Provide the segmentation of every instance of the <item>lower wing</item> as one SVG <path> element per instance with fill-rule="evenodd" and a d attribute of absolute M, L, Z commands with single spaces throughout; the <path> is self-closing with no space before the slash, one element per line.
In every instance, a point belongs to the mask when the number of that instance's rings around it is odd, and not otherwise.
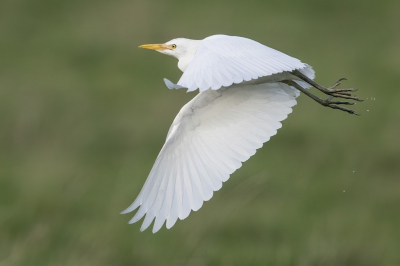
<path fill-rule="evenodd" d="M 193 211 L 200 209 L 204 201 L 211 199 L 213 192 L 218 190 L 222 187 L 222 183 L 228 180 L 231 174 L 247 160 L 272 136 L 276 134 L 281 125 L 280 121 L 284 120 L 292 110 L 299 92 L 285 84 L 277 83 L 265 83 L 254 85 L 247 85 L 239 84 L 217 90 L 207 90 L 200 93 L 196 96 L 181 109 L 174 121 L 168 133 L 166 141 L 137 199 L 123 213 L 128 213 L 141 206 L 129 223 L 136 222 L 146 215 L 140 231 L 145 230 L 155 218 L 153 233 L 157 232 L 166 220 L 166 227 L 170 228 L 174 225 L 178 218 L 183 220 Z"/>

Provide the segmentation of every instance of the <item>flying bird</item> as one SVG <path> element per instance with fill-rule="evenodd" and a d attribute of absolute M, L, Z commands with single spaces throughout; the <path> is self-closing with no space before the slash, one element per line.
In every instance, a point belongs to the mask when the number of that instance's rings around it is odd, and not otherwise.
<path fill-rule="evenodd" d="M 146 44 L 138 47 L 152 50 L 178 58 L 178 68 L 184 73 L 176 84 L 164 78 L 164 82 L 169 89 L 178 89 L 185 88 L 189 91 L 199 90 L 198 94 L 181 109 L 171 125 L 164 144 L 140 193 L 135 200 L 123 213 L 131 212 L 140 207 L 129 223 L 137 222 L 145 216 L 141 230 L 148 228 L 154 219 L 153 233 L 158 232 L 165 222 L 168 229 L 174 225 L 179 217 L 182 221 L 193 211 L 200 210 L 204 201 L 210 200 L 213 195 L 234 172 L 273 136 L 281 126 L 280 121 L 284 120 L 292 110 L 301 91 L 323 106 L 341 110 L 356 115 L 356 112 L 343 106 L 354 104 L 350 102 L 331 100 L 335 98 L 341 98 L 362 101 L 350 93 L 355 89 L 335 89 L 345 79 L 341 79 L 327 88 L 313 81 L 315 76 L 313 68 L 297 59 L 247 38 L 223 35 L 214 35 L 201 40 L 194 40 L 182 38 L 174 39 L 163 44 Z M 312 86 L 329 96 L 325 99 L 317 97 L 308 90 Z"/>

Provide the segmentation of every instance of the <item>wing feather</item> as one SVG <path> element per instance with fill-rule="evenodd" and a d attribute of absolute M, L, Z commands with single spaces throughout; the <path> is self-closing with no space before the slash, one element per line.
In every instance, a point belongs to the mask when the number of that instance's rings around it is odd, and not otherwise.
<path fill-rule="evenodd" d="M 195 138 L 193 139 L 195 147 L 199 147 L 195 150 L 203 160 L 204 164 L 200 164 L 207 172 L 210 176 L 213 183 L 213 190 L 215 191 L 219 190 L 222 186 L 222 182 L 227 179 L 229 175 L 222 167 L 222 166 L 212 159 L 211 153 L 204 147 L 203 143 L 199 143 L 199 138 Z"/>
<path fill-rule="evenodd" d="M 182 221 L 184 219 L 190 214 L 192 207 L 193 202 L 192 197 L 192 191 L 191 182 L 190 178 L 186 178 L 183 174 L 184 186 L 184 195 L 183 202 L 182 211 L 179 217 Z M 182 174 L 183 172 L 183 168 L 181 164 Z"/>
<path fill-rule="evenodd" d="M 171 209 L 167 219 L 166 225 L 167 229 L 171 228 L 176 222 L 182 209 L 182 197 L 183 199 L 182 190 L 183 192 L 182 183 L 182 177 L 179 173 L 179 167 L 177 167 L 176 180 L 173 196 Z"/>

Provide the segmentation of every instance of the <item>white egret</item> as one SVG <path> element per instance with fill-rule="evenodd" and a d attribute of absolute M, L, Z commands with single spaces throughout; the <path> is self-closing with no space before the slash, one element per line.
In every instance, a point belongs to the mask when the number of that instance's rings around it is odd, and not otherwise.
<path fill-rule="evenodd" d="M 184 220 L 192 210 L 197 211 L 202 205 L 204 201 L 208 201 L 236 169 L 240 168 L 243 162 L 247 160 L 281 127 L 281 123 L 292 110 L 301 91 L 322 105 L 355 114 L 354 111 L 341 106 L 353 103 L 332 101 L 332 97 L 360 100 L 349 93 L 355 89 L 335 89 L 343 78 L 327 89 L 314 82 L 314 71 L 312 67 L 292 57 L 247 38 L 222 35 L 214 35 L 201 40 L 195 40 L 180 38 L 172 40 L 164 44 L 147 44 L 139 47 L 149 49 L 178 58 L 178 68 L 184 72 L 177 84 L 164 80 L 169 89 L 187 88 L 189 92 L 199 89 L 199 93 L 181 109 L 171 125 L 165 142 L 138 197 L 123 213 L 130 212 L 141 206 L 129 223 L 136 222 L 145 216 L 141 229 L 145 230 L 155 218 L 153 232 L 157 232 L 166 220 L 166 227 L 171 228 L 178 219 Z M 305 89 L 312 86 L 330 96 L 326 99 L 320 99 Z"/>

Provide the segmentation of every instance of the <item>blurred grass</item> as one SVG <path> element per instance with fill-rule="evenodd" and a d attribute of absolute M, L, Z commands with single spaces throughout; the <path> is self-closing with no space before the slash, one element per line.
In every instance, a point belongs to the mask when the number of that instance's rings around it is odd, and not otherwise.
<path fill-rule="evenodd" d="M 313 0 L 261 1 L 96 1 L 2 0 L 0 8 L 0 265 L 400 265 L 400 140 L 400 112 L 398 105 L 400 94 L 400 5 L 398 1 L 355 0 L 326 2 Z M 133 201 L 142 186 L 164 140 L 170 124 L 180 108 L 196 94 L 167 90 L 162 81 L 163 76 L 177 81 L 180 75 L 175 59 L 152 52 L 136 49 L 139 44 L 165 41 L 178 37 L 198 39 L 218 33 L 249 37 L 301 59 L 315 67 L 318 83 L 329 85 L 341 77 L 348 77 L 345 85 L 359 88 L 358 95 L 367 100 L 355 108 L 363 115 L 358 117 L 320 107 L 306 97 L 302 97 L 278 134 L 239 169 L 209 203 L 169 230 L 163 229 L 154 236 L 149 230 L 139 233 L 139 225 L 126 225 L 130 217 L 117 214 Z"/>

